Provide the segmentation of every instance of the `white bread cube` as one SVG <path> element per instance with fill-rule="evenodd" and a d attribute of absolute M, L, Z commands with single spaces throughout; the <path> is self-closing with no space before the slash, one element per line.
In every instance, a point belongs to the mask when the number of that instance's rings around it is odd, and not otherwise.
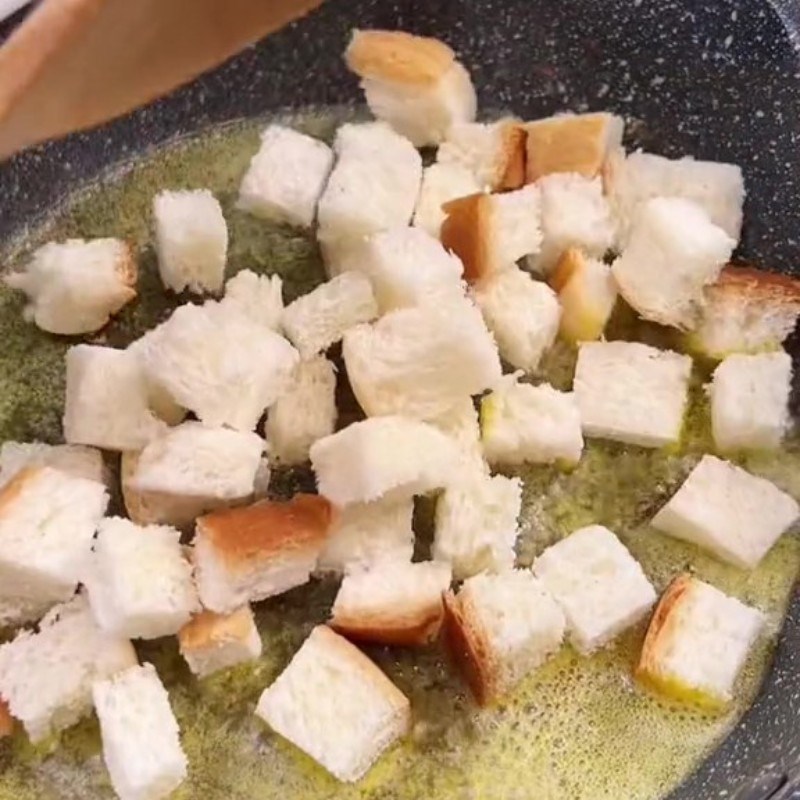
<path fill-rule="evenodd" d="M 474 120 L 477 106 L 476 94 L 468 72 L 455 58 L 453 51 L 444 43 L 435 39 L 417 36 L 402 31 L 364 30 L 355 29 L 345 54 L 345 60 L 350 70 L 360 77 L 368 106 L 376 118 L 386 121 L 399 133 L 407 137 L 418 147 L 439 144 L 453 124 Z"/>
<path fill-rule="evenodd" d="M 458 450 L 458 463 L 459 477 L 469 478 L 489 475 L 489 467 L 484 457 L 483 447 L 481 441 L 481 431 L 478 413 L 471 397 L 464 397 L 448 411 L 437 417 L 431 418 L 428 422 L 440 430 L 453 440 Z"/>
<path fill-rule="evenodd" d="M 742 171 L 739 166 L 725 163 L 697 160 L 691 157 L 672 159 L 638 151 L 626 155 L 621 148 L 610 157 L 605 175 L 606 188 L 620 223 L 621 240 L 624 242 L 641 205 L 654 197 L 677 197 L 692 201 L 701 206 L 713 223 L 724 230 L 735 242 L 740 239 L 745 191 Z"/>
<path fill-rule="evenodd" d="M 548 275 L 553 269 L 564 252 L 570 247 L 579 247 L 592 257 L 602 258 L 614 242 L 615 228 L 610 206 L 603 193 L 603 186 L 600 177 L 588 178 L 572 173 L 555 173 L 544 177 L 537 182 L 541 193 L 541 219 L 542 239 L 541 252 L 528 260 L 530 265 L 541 274 Z"/>
<path fill-rule="evenodd" d="M 481 432 L 484 453 L 490 464 L 515 465 L 526 463 L 554 463 L 575 464 L 580 460 L 583 450 L 583 439 L 579 409 L 574 393 L 559 392 L 546 383 L 536 386 L 507 379 L 502 385 L 481 400 Z"/>
<path fill-rule="evenodd" d="M 282 316 L 282 326 L 287 337 L 298 350 L 302 358 L 308 359 L 322 352 L 341 339 L 347 330 L 359 324 L 370 322 L 378 316 L 378 308 L 370 281 L 365 275 L 359 272 L 345 272 L 316 287 L 309 293 L 299 297 L 286 308 Z"/>
<path fill-rule="evenodd" d="M 80 344 L 69 348 L 66 357 L 66 392 L 63 422 L 65 440 L 69 443 L 95 446 L 103 449 L 120 451 L 139 449 L 166 430 L 166 424 L 157 418 L 150 408 L 146 377 L 139 360 L 134 353 L 113 348 Z"/>
<path fill-rule="evenodd" d="M 490 123 L 466 122 L 452 125 L 437 152 L 437 162 L 446 165 L 456 165 L 467 169 L 474 177 L 480 189 L 492 191 L 502 191 L 520 189 L 525 183 L 525 160 L 526 130 L 517 120 L 507 118 Z"/>
<path fill-rule="evenodd" d="M 102 521 L 84 579 L 92 612 L 99 627 L 110 634 L 130 639 L 152 639 L 175 634 L 200 608 L 192 574 L 192 567 L 184 556 L 178 531 L 167 526 L 138 526 L 126 519 L 111 517 Z"/>
<path fill-rule="evenodd" d="M 361 407 L 368 416 L 396 414 L 422 419 L 441 416 L 466 397 L 477 394 L 494 385 L 501 375 L 501 367 L 496 345 L 479 311 L 467 298 L 446 298 L 434 305 L 401 309 L 388 313 L 375 323 L 354 328 L 346 333 L 343 344 L 343 356 L 350 384 Z"/>
<path fill-rule="evenodd" d="M 419 646 L 428 644 L 437 638 L 444 616 L 443 594 L 449 589 L 451 581 L 451 568 L 449 564 L 435 561 L 412 563 L 401 561 L 383 560 L 368 570 L 353 572 L 344 577 L 334 602 L 329 624 L 337 632 L 352 640 L 402 646 Z"/>
<path fill-rule="evenodd" d="M 17 598 L 52 603 L 67 600 L 72 596 L 84 573 L 96 528 L 106 510 L 109 498 L 104 484 L 72 476 L 48 467 L 35 467 L 21 471 L 0 491 L 0 595 L 7 598 Z"/>
<path fill-rule="evenodd" d="M 667 696 L 713 710 L 720 710 L 732 699 L 735 683 L 749 652 L 765 623 L 764 614 L 690 575 L 684 574 L 673 580 L 662 596 L 651 620 L 636 670 L 636 678 L 647 687 Z"/>
<path fill-rule="evenodd" d="M 319 492 L 337 506 L 344 507 L 350 504 L 370 502 L 384 497 L 398 500 L 446 486 L 457 466 L 458 451 L 454 442 L 445 434 L 428 424 L 398 416 L 380 416 L 360 421 L 314 443 L 311 448 L 310 454 Z"/>
<path fill-rule="evenodd" d="M 236 665 L 258 659 L 262 652 L 262 641 L 254 620 L 253 612 L 249 606 L 244 606 L 228 614 L 219 614 L 206 610 L 194 616 L 178 633 L 180 651 L 193 673 L 201 678 Z"/>
<path fill-rule="evenodd" d="M 547 175 L 554 173 L 576 173 L 587 178 L 593 178 L 602 172 L 611 155 L 620 147 L 624 130 L 624 120 L 608 112 L 578 114 L 559 114 L 555 116 L 530 122 L 525 126 L 527 131 L 526 154 L 526 172 L 527 182 L 534 182 Z"/>
<path fill-rule="evenodd" d="M 705 301 L 704 287 L 715 282 L 722 268 L 731 255 L 737 242 L 712 223 L 702 208 L 687 199 L 657 197 L 642 204 L 631 227 L 630 236 L 622 254 L 612 263 L 612 272 L 624 299 L 645 319 L 669 326 L 691 330 L 698 325 Z"/>
<path fill-rule="evenodd" d="M 337 414 L 335 398 L 336 374 L 334 365 L 322 356 L 316 356 L 306 361 L 301 361 L 295 370 L 291 383 L 269 410 L 264 432 L 269 445 L 270 455 L 275 462 L 285 465 L 301 464 L 308 459 L 311 445 L 317 440 L 334 432 Z"/>
<path fill-rule="evenodd" d="M 333 151 L 324 142 L 286 127 L 273 124 L 262 131 L 259 150 L 252 158 L 240 186 L 237 208 L 262 218 L 307 228 L 313 224 L 317 205 L 333 165 Z"/>
<path fill-rule="evenodd" d="M 135 471 L 129 483 L 134 490 L 141 492 L 157 492 L 185 498 L 236 500 L 246 498 L 253 494 L 255 477 L 259 469 L 265 442 L 256 434 L 222 428 L 210 428 L 198 422 L 190 421 L 168 430 L 166 434 L 153 441 L 140 452 Z"/>
<path fill-rule="evenodd" d="M 471 172 L 464 167 L 454 163 L 435 163 L 423 169 L 421 186 L 417 200 L 412 225 L 424 230 L 432 236 L 439 238 L 442 224 L 446 216 L 442 206 L 451 200 L 470 195 L 480 191 L 481 187 Z"/>
<path fill-rule="evenodd" d="M 587 342 L 580 345 L 574 380 L 574 390 L 580 412 L 583 431 L 585 436 L 619 441 L 644 447 L 659 447 L 676 443 L 680 437 L 692 364 L 691 357 L 633 342 Z"/>
<path fill-rule="evenodd" d="M 487 705 L 510 691 L 528 674 L 538 667 L 562 645 L 566 623 L 563 612 L 541 583 L 527 570 L 509 570 L 496 575 L 480 574 L 466 580 L 457 595 L 450 593 L 446 596 L 446 631 L 451 650 L 479 705 Z"/>
<path fill-rule="evenodd" d="M 399 500 L 379 500 L 367 503 L 353 503 L 342 509 L 336 516 L 318 559 L 316 574 L 336 573 L 343 574 L 368 569 L 380 562 L 386 560 L 396 564 L 411 561 L 414 547 L 414 533 L 412 528 L 413 498 L 409 497 Z"/>
<path fill-rule="evenodd" d="M 550 284 L 558 293 L 558 299 L 561 306 L 560 335 L 570 343 L 597 340 L 601 337 L 616 303 L 618 292 L 610 267 L 601 261 L 587 256 L 584 252 L 576 248 L 568 248 L 563 254 L 548 279 Z"/>
<path fill-rule="evenodd" d="M 10 287 L 24 292 L 30 301 L 24 312 L 25 318 L 44 330 L 54 334 L 75 335 L 97 331 L 108 323 L 110 317 L 135 298 L 138 269 L 132 250 L 124 241 L 106 238 L 93 240 L 71 239 L 61 243 L 51 242 L 37 249 L 23 271 L 7 274 L 3 280 Z"/>
<path fill-rule="evenodd" d="M 50 467 L 71 476 L 106 484 L 109 477 L 103 461 L 102 453 L 96 449 L 80 445 L 51 445 L 38 442 L 24 443 L 5 441 L 0 448 L 0 487 L 4 486 L 23 469 L 35 467 Z"/>
<path fill-rule="evenodd" d="M 457 256 L 446 251 L 439 241 L 420 228 L 405 227 L 387 230 L 368 237 L 364 245 L 358 269 L 370 278 L 381 314 L 400 308 L 436 303 L 441 296 L 460 297 L 465 293 L 461 280 L 463 266 Z"/>
<path fill-rule="evenodd" d="M 279 678 L 261 695 L 256 712 L 271 728 L 310 756 L 341 781 L 354 782 L 360 779 L 389 747 L 408 732 L 411 721 L 410 702 L 360 650 L 326 626 L 316 626 Z"/>
<path fill-rule="evenodd" d="M 0 694 L 7 703 L 12 716 L 22 724 L 31 741 L 36 743 L 59 731 L 66 729 L 90 713 L 92 708 L 92 685 L 94 681 L 108 677 L 137 664 L 136 654 L 130 642 L 103 632 L 96 624 L 84 596 L 77 596 L 68 603 L 54 607 L 40 623 L 38 632 L 21 631 L 14 640 L 0 646 Z"/>
<path fill-rule="evenodd" d="M 149 379 L 162 388 L 180 405 L 195 412 L 202 421 L 211 426 L 225 425 L 243 431 L 252 431 L 266 408 L 270 406 L 284 390 L 299 359 L 297 351 L 281 336 L 244 316 L 227 313 L 220 304 L 209 303 L 203 306 L 183 305 L 175 310 L 169 319 L 151 332 L 146 339 L 141 353 Z"/>
<path fill-rule="evenodd" d="M 409 224 L 414 209 L 422 175 L 421 157 L 409 141 L 396 133 L 384 122 L 345 124 L 337 131 L 334 146 L 338 159 L 318 205 L 319 237 L 323 240 L 349 239 L 367 235 L 387 228 Z"/>
<path fill-rule="evenodd" d="M 308 581 L 330 530 L 333 513 L 331 506 L 325 499 L 314 495 L 297 494 L 290 502 L 262 501 L 250 506 L 214 512 L 198 519 L 194 541 L 195 575 L 201 602 L 205 608 L 221 613 L 229 613 L 243 605 L 285 592 Z"/>
<path fill-rule="evenodd" d="M 437 500 L 435 516 L 435 535 L 432 550 L 435 559 L 451 563 L 454 578 L 461 580 L 485 570 L 499 572 L 513 567 L 515 556 L 514 548 L 518 534 L 518 520 L 522 499 L 522 483 L 520 479 L 497 476 L 479 476 L 458 481 L 447 487 Z"/>
<path fill-rule="evenodd" d="M 699 326 L 688 335 L 690 348 L 710 357 L 720 359 L 732 353 L 755 353 L 778 349 L 795 327 L 800 310 L 800 280 L 794 277 L 746 267 L 725 266 L 716 283 L 705 288 L 705 304 Z"/>
<path fill-rule="evenodd" d="M 555 292 L 544 283 L 533 280 L 529 274 L 513 265 L 508 268 L 490 275 L 475 288 L 474 297 L 483 314 L 488 327 L 496 339 L 501 357 L 514 367 L 530 373 L 536 370 L 543 355 L 554 343 L 559 328 L 561 309 Z"/>
<path fill-rule="evenodd" d="M 607 645 L 618 635 L 644 617 L 656 601 L 656 593 L 638 563 L 614 534 L 603 526 L 593 525 L 578 530 L 544 551 L 533 563 L 533 573 L 561 606 L 566 618 L 569 638 L 576 650 L 583 654 L 588 654 Z"/>
<path fill-rule="evenodd" d="M 247 317 L 250 321 L 263 325 L 276 332 L 280 332 L 284 307 L 282 295 L 282 281 L 279 275 L 259 275 L 249 270 L 242 270 L 225 283 L 225 293 L 220 302 L 221 308 L 234 314 Z"/>
<path fill-rule="evenodd" d="M 153 210 L 157 256 L 160 276 L 165 287 L 177 293 L 187 290 L 196 294 L 221 292 L 223 286 L 228 244 L 228 230 L 219 202 L 209 190 L 183 190 L 179 191 L 162 191 L 153 198 Z"/>
<path fill-rule="evenodd" d="M 721 452 L 754 449 L 770 450 L 778 448 L 791 422 L 788 405 L 791 390 L 792 359 L 785 351 L 753 355 L 735 354 L 727 357 L 715 370 L 710 388 L 712 428 L 715 445 Z"/>
<path fill-rule="evenodd" d="M 117 675 L 94 683 L 92 693 L 99 722 L 103 747 L 103 757 L 110 776 L 112 785 L 120 800 L 161 800 L 167 798 L 185 780 L 187 773 L 187 760 L 180 743 L 178 724 L 171 709 L 168 695 L 154 667 L 150 663 L 132 667 Z"/>
<path fill-rule="evenodd" d="M 542 239 L 540 190 L 532 185 L 518 190 L 499 194 L 477 194 L 453 200 L 444 205 L 446 217 L 441 227 L 440 238 L 446 249 L 453 251 L 463 262 L 465 279 L 470 283 L 475 283 L 501 270 L 512 266 L 522 258 L 539 252 Z"/>
<path fill-rule="evenodd" d="M 782 534 L 800 518 L 800 508 L 793 498 L 765 479 L 755 476 L 728 462 L 705 454 L 677 492 L 651 521 L 653 527 L 676 538 L 693 543 L 710 552 L 720 559 L 743 569 L 754 569 Z"/>
<path fill-rule="evenodd" d="M 136 358 L 140 366 L 144 381 L 148 405 L 157 418 L 171 426 L 176 425 L 183 421 L 187 415 L 187 410 L 178 404 L 168 392 L 158 383 L 154 380 L 148 372 L 144 356 L 144 350 L 153 339 L 154 328 L 139 338 L 130 343 L 125 350 Z"/>

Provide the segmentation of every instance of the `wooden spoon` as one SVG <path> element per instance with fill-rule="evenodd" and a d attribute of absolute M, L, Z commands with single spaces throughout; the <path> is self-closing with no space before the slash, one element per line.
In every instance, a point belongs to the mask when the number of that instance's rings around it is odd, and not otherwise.
<path fill-rule="evenodd" d="M 171 91 L 266 35 L 319 5 L 322 0 L 43 0 L 0 48 L 0 160 L 27 146 L 100 124 Z"/>

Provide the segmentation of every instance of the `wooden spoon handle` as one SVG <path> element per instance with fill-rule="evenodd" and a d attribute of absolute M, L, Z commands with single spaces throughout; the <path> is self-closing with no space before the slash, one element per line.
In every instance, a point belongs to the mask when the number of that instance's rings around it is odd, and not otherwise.
<path fill-rule="evenodd" d="M 270 32 L 299 17 L 319 5 L 322 0 L 43 0 L 0 49 L 0 158 L 5 158 L 24 147 L 102 123 L 151 101 L 209 69 Z"/>

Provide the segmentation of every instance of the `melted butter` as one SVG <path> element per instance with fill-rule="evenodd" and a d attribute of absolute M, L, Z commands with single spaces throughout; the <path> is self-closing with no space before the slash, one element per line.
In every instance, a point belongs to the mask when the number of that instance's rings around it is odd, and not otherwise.
<path fill-rule="evenodd" d="M 525 482 L 519 561 L 527 566 L 543 548 L 580 526 L 597 522 L 616 530 L 660 591 L 676 573 L 690 567 L 702 578 L 769 613 L 770 630 L 748 662 L 737 691 L 737 703 L 723 714 L 709 715 L 650 696 L 634 685 L 630 676 L 643 639 L 644 624 L 626 633 L 612 648 L 586 659 L 565 648 L 494 709 L 478 712 L 438 648 L 407 652 L 372 647 L 369 652 L 412 700 L 414 723 L 411 737 L 382 758 L 358 786 L 342 786 L 309 759 L 268 731 L 252 714 L 261 691 L 278 675 L 315 623 L 325 620 L 337 586 L 320 581 L 259 605 L 256 616 L 265 644 L 261 661 L 197 682 L 179 657 L 174 639 L 136 644 L 141 658 L 154 663 L 168 688 L 190 764 L 190 778 L 174 797 L 231 800 L 280 797 L 286 800 L 451 798 L 455 800 L 546 798 L 635 800 L 661 796 L 677 784 L 728 732 L 752 700 L 769 665 L 774 643 L 800 564 L 800 540 L 785 535 L 753 574 L 740 572 L 648 528 L 647 521 L 710 446 L 707 402 L 697 373 L 681 446 L 671 453 L 590 441 L 580 464 L 570 472 L 535 466 L 519 471 Z M 160 320 L 176 302 L 161 290 L 149 228 L 151 196 L 160 188 L 209 187 L 220 197 L 230 229 L 229 273 L 245 268 L 283 275 L 288 300 L 325 279 L 317 248 L 311 236 L 249 217 L 234 209 L 237 183 L 258 143 L 258 124 L 241 124 L 178 143 L 122 168 L 72 197 L 25 240 L 6 244 L 4 264 L 16 264 L 34 246 L 52 237 L 113 235 L 129 239 L 136 246 L 140 267 L 140 298 L 95 340 L 122 346 Z M 21 297 L 0 286 L 0 435 L 5 439 L 59 441 L 63 393 L 63 355 L 69 343 L 43 334 L 21 320 Z M 92 799 L 114 797 L 102 764 L 97 722 L 90 718 L 45 744 L 33 748 L 21 734 L 0 744 L 0 800 Z M 749 456 L 744 465 L 800 497 L 800 443 L 794 438 L 779 454 Z M 673 339 L 662 330 L 637 323 L 621 308 L 610 327 L 611 335 L 674 347 Z M 545 361 L 544 376 L 563 389 L 570 386 L 575 352 L 559 344 Z M 329 113 L 292 120 L 315 134 L 330 136 L 337 117 Z M 431 501 L 420 501 L 415 518 L 422 553 L 430 536 Z M 303 479 L 282 475 L 287 491 Z"/>

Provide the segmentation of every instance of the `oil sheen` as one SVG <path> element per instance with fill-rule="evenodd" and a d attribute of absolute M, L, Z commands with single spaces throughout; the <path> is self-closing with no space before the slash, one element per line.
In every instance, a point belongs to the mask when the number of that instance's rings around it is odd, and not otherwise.
<path fill-rule="evenodd" d="M 168 688 L 190 765 L 188 780 L 174 797 L 209 800 L 438 799 L 456 800 L 640 799 L 664 796 L 727 734 L 752 700 L 766 672 L 800 561 L 800 542 L 794 534 L 782 538 L 754 573 L 743 573 L 648 528 L 647 521 L 710 447 L 703 367 L 698 366 L 681 446 L 668 453 L 591 441 L 579 466 L 569 473 L 533 465 L 518 472 L 526 483 L 518 552 L 520 565 L 528 565 L 543 548 L 584 524 L 601 523 L 616 531 L 660 591 L 677 572 L 692 568 L 698 576 L 766 612 L 771 623 L 738 684 L 735 705 L 722 715 L 707 715 L 649 696 L 632 683 L 631 674 L 644 634 L 643 625 L 629 631 L 611 648 L 586 659 L 566 647 L 493 710 L 477 711 L 438 646 L 416 652 L 373 648 L 368 652 L 411 699 L 414 723 L 409 739 L 384 756 L 357 786 L 341 786 L 310 760 L 269 731 L 252 713 L 260 693 L 281 671 L 314 624 L 325 620 L 337 587 L 331 582 L 316 582 L 259 605 L 257 615 L 265 650 L 261 660 L 198 682 L 181 661 L 174 639 L 136 644 L 141 659 L 154 663 Z M 91 186 L 78 190 L 24 239 L 3 245 L 3 266 L 14 267 L 36 245 L 51 238 L 117 236 L 135 243 L 140 267 L 139 298 L 91 342 L 121 346 L 162 320 L 176 301 L 162 292 L 149 227 L 152 194 L 163 188 L 211 188 L 220 199 L 230 228 L 229 274 L 244 268 L 282 275 L 287 301 L 325 279 L 317 248 L 311 235 L 251 218 L 234 208 L 238 183 L 258 143 L 259 122 L 231 125 L 170 145 L 115 170 Z M 64 380 L 63 355 L 70 341 L 49 336 L 22 321 L 23 299 L 3 287 L 0 292 L 0 435 L 3 439 L 59 441 Z M 98 725 L 92 717 L 43 745 L 31 747 L 21 733 L 0 743 L 0 800 L 94 800 L 114 797 L 102 763 Z M 800 497 L 800 444 L 792 439 L 778 455 L 752 457 L 743 464 Z M 623 309 L 613 319 L 609 335 L 675 346 L 666 332 L 639 324 Z M 570 385 L 575 352 L 559 344 L 548 357 L 541 376 L 564 388 Z M 292 124 L 328 138 L 342 114 L 327 112 L 293 117 Z M 429 543 L 432 500 L 419 501 L 415 518 L 421 554 Z M 297 474 L 280 476 L 283 489 L 308 480 Z"/>

